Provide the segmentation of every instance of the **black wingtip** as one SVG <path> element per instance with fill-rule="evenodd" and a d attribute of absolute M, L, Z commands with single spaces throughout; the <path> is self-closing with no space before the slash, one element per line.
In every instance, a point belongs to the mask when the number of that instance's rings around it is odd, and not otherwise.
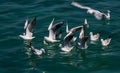
<path fill-rule="evenodd" d="M 111 38 L 111 35 L 109 35 L 108 38 Z"/>
<path fill-rule="evenodd" d="M 58 22 L 58 23 L 63 25 L 64 23 L 64 21 L 60 21 L 62 22 Z"/>
<path fill-rule="evenodd" d="M 101 34 L 101 31 L 97 32 L 100 34 Z"/>
<path fill-rule="evenodd" d="M 35 22 L 37 17 L 36 18 L 36 15 L 33 19 Z"/>
<path fill-rule="evenodd" d="M 36 24 L 36 16 L 32 19 L 31 24 Z"/>

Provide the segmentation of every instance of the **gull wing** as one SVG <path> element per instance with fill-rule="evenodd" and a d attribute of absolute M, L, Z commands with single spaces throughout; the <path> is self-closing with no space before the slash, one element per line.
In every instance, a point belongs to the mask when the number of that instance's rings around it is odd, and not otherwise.
<path fill-rule="evenodd" d="M 66 33 L 69 33 L 68 23 L 66 23 Z"/>
<path fill-rule="evenodd" d="M 71 4 L 72 5 L 79 8 L 84 9 L 92 9 L 90 7 L 84 6 L 79 3 L 73 1 Z"/>
<path fill-rule="evenodd" d="M 69 35 L 64 39 L 65 45 L 69 45 L 70 47 L 70 42 L 72 39 L 74 35 L 72 34 Z"/>
<path fill-rule="evenodd" d="M 57 23 L 57 24 L 52 26 L 53 22 L 53 20 L 50 25 L 50 28 L 48 29 L 49 31 L 49 37 L 52 39 L 56 39 L 55 31 L 63 25 L 63 22 Z"/>
<path fill-rule="evenodd" d="M 78 26 L 73 28 L 69 31 L 73 33 L 83 28 L 83 26 Z"/>
<path fill-rule="evenodd" d="M 26 29 L 26 36 L 32 37 L 33 32 L 33 28 L 36 22 L 36 17 L 34 18 L 33 19 L 30 23 L 30 25 L 29 23 Z"/>
<path fill-rule="evenodd" d="M 30 23 L 29 22 L 28 28 L 31 33 L 33 32 L 33 27 L 35 26 L 36 22 L 36 17 L 34 17 Z"/>
<path fill-rule="evenodd" d="M 85 19 L 84 24 L 88 24 L 87 19 Z"/>
<path fill-rule="evenodd" d="M 63 22 L 60 22 L 56 23 L 56 24 L 52 26 L 52 30 L 55 31 L 60 28 L 63 24 Z"/>
<path fill-rule="evenodd" d="M 53 25 L 53 23 L 55 18 L 54 17 L 50 24 L 48 28 L 49 31 L 52 27 Z"/>
<path fill-rule="evenodd" d="M 79 30 L 84 26 L 79 26 L 75 27 L 71 29 L 70 30 L 68 34 L 64 37 L 64 39 L 70 35 L 74 34 L 74 33 Z"/>
<path fill-rule="evenodd" d="M 24 27 L 24 29 L 26 29 L 29 23 L 28 18 L 29 17 L 27 17 Z"/>

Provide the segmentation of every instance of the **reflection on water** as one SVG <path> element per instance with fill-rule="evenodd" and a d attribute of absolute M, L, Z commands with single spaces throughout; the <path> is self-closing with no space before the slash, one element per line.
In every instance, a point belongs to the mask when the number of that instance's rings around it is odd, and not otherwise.
<path fill-rule="evenodd" d="M 24 44 L 26 45 L 30 45 L 31 41 L 32 40 L 24 40 Z"/>
<path fill-rule="evenodd" d="M 92 41 L 89 43 L 94 44 L 98 44 L 98 41 Z"/>

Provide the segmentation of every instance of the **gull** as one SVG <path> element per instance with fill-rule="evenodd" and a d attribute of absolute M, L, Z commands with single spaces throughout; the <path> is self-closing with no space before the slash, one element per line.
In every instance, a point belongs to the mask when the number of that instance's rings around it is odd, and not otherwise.
<path fill-rule="evenodd" d="M 68 34 L 64 37 L 64 44 L 63 48 L 61 44 L 58 46 L 60 47 L 62 51 L 66 52 L 70 52 L 73 48 L 71 45 L 71 42 L 73 42 L 73 38 L 76 31 L 80 30 L 83 26 L 76 26 L 78 27 L 73 27 L 73 28 L 69 30 Z"/>
<path fill-rule="evenodd" d="M 96 19 L 100 20 L 105 19 L 110 20 L 110 10 L 107 10 L 107 14 L 103 13 L 99 11 L 86 6 L 84 6 L 79 3 L 73 1 L 71 4 L 72 5 L 82 9 L 86 9 L 87 11 L 87 13 L 92 14 L 94 15 Z"/>
<path fill-rule="evenodd" d="M 87 45 L 88 36 L 85 36 L 85 33 L 84 28 L 86 27 L 83 26 L 79 35 L 80 42 L 78 42 L 78 44 L 79 48 L 83 49 L 87 49 L 88 46 Z"/>
<path fill-rule="evenodd" d="M 104 40 L 102 39 L 101 38 L 101 42 L 103 46 L 108 46 L 110 43 L 111 39 L 110 35 L 108 38 Z"/>
<path fill-rule="evenodd" d="M 71 42 L 74 36 L 73 34 L 69 34 L 64 40 L 64 45 L 63 47 L 61 43 L 59 46 L 60 47 L 62 51 L 66 52 L 70 52 L 73 48 L 73 46 L 71 46 Z"/>
<path fill-rule="evenodd" d="M 53 25 L 54 19 L 54 17 L 48 28 L 49 34 L 49 36 L 47 37 L 45 36 L 44 38 L 46 41 L 54 43 L 55 42 L 59 42 L 59 40 L 56 40 L 56 33 L 55 35 L 56 30 L 60 28 L 63 24 L 63 22 L 55 23 L 57 24 Z"/>
<path fill-rule="evenodd" d="M 97 41 L 99 39 L 100 35 L 101 32 L 99 32 L 95 34 L 92 33 L 94 32 L 90 32 L 90 40 L 93 41 Z"/>
<path fill-rule="evenodd" d="M 68 34 L 70 30 L 69 31 L 68 24 L 67 22 L 66 25 L 66 33 Z M 73 42 L 76 41 L 77 37 L 73 37 L 72 40 Z"/>
<path fill-rule="evenodd" d="M 30 42 L 30 48 L 29 48 L 31 52 L 35 54 L 36 55 L 43 55 L 41 54 L 45 53 L 45 49 L 41 48 L 40 50 L 34 48 L 31 44 Z"/>
<path fill-rule="evenodd" d="M 31 36 L 33 35 L 33 28 L 35 25 L 36 21 L 36 17 L 35 16 L 29 24 L 28 19 L 27 17 L 24 28 L 25 29 L 25 33 L 22 34 L 24 35 L 18 35 L 25 40 L 31 40 L 36 37 Z"/>
<path fill-rule="evenodd" d="M 70 29 L 66 36 L 65 35 L 64 39 L 70 35 L 75 33 L 77 31 L 81 29 L 82 29 L 83 26 L 78 26 L 76 27 L 72 27 L 74 28 Z"/>
<path fill-rule="evenodd" d="M 82 40 L 84 38 L 85 34 L 85 27 L 89 28 L 89 25 L 86 18 L 85 20 L 80 33 L 79 36 L 80 40 Z"/>

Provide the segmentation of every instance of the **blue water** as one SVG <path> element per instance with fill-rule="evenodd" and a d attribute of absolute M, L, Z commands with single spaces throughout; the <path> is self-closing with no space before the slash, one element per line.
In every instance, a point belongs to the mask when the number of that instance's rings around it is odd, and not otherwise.
<path fill-rule="evenodd" d="M 81 3 L 84 5 L 86 5 L 104 12 L 109 9 L 111 12 L 111 19 L 108 24 L 103 24 L 103 21 L 99 21 L 95 19 L 92 15 L 86 14 L 86 11 L 78 8 L 71 5 L 72 0 L 21 0 L 0 0 L 0 52 L 0 73 L 120 73 L 120 37 L 120 13 L 120 1 L 118 0 L 76 0 L 76 1 Z M 52 18 L 55 18 L 55 23 L 56 23 L 60 21 L 68 22 L 70 28 L 74 27 L 75 26 L 82 25 L 85 18 L 87 18 L 90 25 L 90 28 L 86 31 L 87 35 L 89 35 L 89 32 L 92 31 L 95 33 L 99 31 L 102 31 L 101 38 L 105 38 L 109 35 L 112 35 L 112 39 L 110 44 L 109 47 L 103 49 L 101 45 L 100 40 L 97 44 L 93 45 L 89 43 L 91 42 L 88 39 L 88 49 L 86 50 L 81 50 L 75 47 L 70 53 L 66 54 L 64 54 L 60 53 L 60 48 L 59 50 L 58 45 L 60 43 L 45 45 L 43 44 L 43 40 L 44 36 L 48 36 L 48 32 L 47 28 L 51 22 Z M 34 29 L 34 36 L 36 37 L 32 42 L 34 46 L 34 47 L 39 49 L 42 48 L 46 49 L 46 53 L 40 56 L 36 56 L 31 54 L 28 50 L 28 48 L 24 40 L 23 40 L 18 36 L 24 32 L 24 28 L 23 30 L 25 20 L 27 17 L 31 20 L 36 15 L 37 19 L 36 25 Z M 65 24 L 64 24 L 60 30 L 65 31 Z M 63 32 L 63 36 L 62 38 L 66 35 Z M 79 35 L 79 31 L 76 35 L 77 36 Z M 62 44 L 62 39 L 61 42 Z"/>

